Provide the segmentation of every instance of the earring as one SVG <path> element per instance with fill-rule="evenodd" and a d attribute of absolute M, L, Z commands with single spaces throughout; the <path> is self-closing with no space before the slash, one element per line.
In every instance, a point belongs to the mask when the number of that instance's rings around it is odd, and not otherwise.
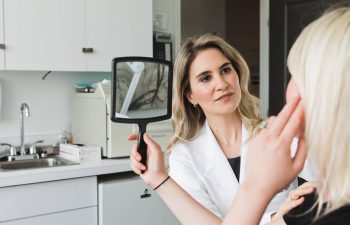
<path fill-rule="evenodd" d="M 194 107 L 197 108 L 198 104 L 199 103 L 197 103 L 193 104 Z"/>

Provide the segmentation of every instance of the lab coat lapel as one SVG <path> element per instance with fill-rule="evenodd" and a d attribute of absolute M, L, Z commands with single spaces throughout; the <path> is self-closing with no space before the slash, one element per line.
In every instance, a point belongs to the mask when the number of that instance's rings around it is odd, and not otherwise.
<path fill-rule="evenodd" d="M 224 175 L 218 177 L 230 176 L 236 178 L 229 163 L 227 159 L 216 140 L 216 139 L 210 128 L 206 120 L 203 132 L 203 136 L 206 137 L 201 144 L 202 146 L 206 146 L 205 151 L 201 154 L 197 155 L 204 155 L 205 159 L 203 164 L 205 168 L 203 168 L 208 175 L 213 168 L 218 168 Z M 248 146 L 249 134 L 247 129 L 242 122 L 242 141 L 241 154 L 240 177 L 240 183 L 244 180 L 245 174 L 245 168 Z M 238 185 L 238 180 L 233 178 L 235 185 Z"/>
<path fill-rule="evenodd" d="M 245 168 L 248 150 L 248 146 L 249 134 L 247 129 L 242 122 L 242 138 L 241 155 L 240 173 L 240 183 L 242 183 L 244 181 L 245 177 Z"/>
<path fill-rule="evenodd" d="M 202 138 L 203 137 L 201 145 L 206 148 L 202 153 L 196 155 L 204 155 L 205 157 L 202 162 L 204 174 L 209 192 L 211 192 L 211 196 L 216 205 L 218 206 L 220 211 L 225 215 L 230 207 L 233 199 L 238 188 L 239 183 L 227 159 L 216 140 L 216 139 L 209 126 L 207 122 L 206 122 L 203 128 Z M 242 135 L 247 133 L 245 128 L 246 127 L 242 126 Z M 241 167 L 241 175 L 242 173 L 242 165 Z M 243 135 L 242 138 L 243 141 Z"/>

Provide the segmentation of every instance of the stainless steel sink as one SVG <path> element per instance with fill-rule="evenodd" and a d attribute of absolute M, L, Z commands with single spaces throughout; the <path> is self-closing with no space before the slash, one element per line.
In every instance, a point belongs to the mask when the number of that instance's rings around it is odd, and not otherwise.
<path fill-rule="evenodd" d="M 47 157 L 49 158 L 31 159 L 23 160 L 19 160 L 7 162 L 0 162 L 0 171 L 6 172 L 7 171 L 20 170 L 28 169 L 43 168 L 52 167 L 63 166 L 80 164 L 57 157 Z"/>

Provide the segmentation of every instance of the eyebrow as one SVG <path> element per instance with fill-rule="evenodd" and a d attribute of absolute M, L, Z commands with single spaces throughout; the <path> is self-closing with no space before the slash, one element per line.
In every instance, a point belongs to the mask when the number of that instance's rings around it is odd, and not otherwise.
<path fill-rule="evenodd" d="M 204 71 L 200 73 L 195 77 L 197 78 L 206 74 L 210 72 L 211 71 Z M 227 62 L 223 64 L 219 67 L 219 70 L 229 65 L 231 65 L 231 63 L 229 62 Z"/>

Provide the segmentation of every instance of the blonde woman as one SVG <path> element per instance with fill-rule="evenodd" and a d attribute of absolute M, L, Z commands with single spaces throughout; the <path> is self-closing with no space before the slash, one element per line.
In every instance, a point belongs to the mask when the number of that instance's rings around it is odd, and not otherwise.
<path fill-rule="evenodd" d="M 350 109 L 349 105 L 350 101 L 350 7 L 342 7 L 329 12 L 305 28 L 292 47 L 288 57 L 288 67 L 296 86 L 294 92 L 299 93 L 304 103 L 306 121 L 305 128 L 305 135 L 310 152 L 319 168 L 320 178 L 317 184 L 317 192 L 315 196 L 310 196 L 310 203 L 305 202 L 293 212 L 283 217 L 287 225 L 298 224 L 349 224 L 350 218 L 350 126 L 349 121 Z M 316 201 L 318 206 L 313 207 Z"/>
<path fill-rule="evenodd" d="M 350 7 L 344 7 L 330 11 L 306 27 L 293 45 L 288 58 L 288 66 L 292 76 L 288 89 L 289 94 L 287 104 L 275 120 L 270 121 L 262 131 L 249 142 L 249 149 L 247 159 L 246 178 L 238 190 L 235 199 L 229 212 L 226 216 L 223 224 L 250 225 L 257 224 L 269 202 L 280 189 L 293 180 L 303 167 L 307 154 L 306 149 L 310 149 L 310 153 L 314 158 L 319 170 L 319 181 L 317 182 L 316 199 L 311 198 L 311 202 L 306 201 L 298 207 L 297 214 L 290 213 L 269 224 L 328 225 L 345 225 L 350 223 L 350 126 L 348 122 L 350 95 Z M 147 184 L 154 187 L 181 222 L 188 224 L 221 224 L 217 217 L 196 202 L 177 185 L 167 174 L 163 164 L 163 156 L 159 147 L 152 139 L 145 135 L 145 140 L 148 145 L 149 157 L 150 161 L 146 173 L 141 175 Z M 295 136 L 299 136 L 298 148 L 294 157 L 290 155 L 290 146 L 292 141 Z M 134 161 L 135 166 L 141 165 Z M 137 153 L 135 148 L 133 154 Z"/>
<path fill-rule="evenodd" d="M 169 157 L 170 173 L 171 178 L 195 200 L 220 218 L 225 217 L 232 203 L 240 184 L 245 178 L 245 163 L 247 152 L 247 141 L 261 130 L 261 120 L 259 112 L 259 100 L 248 92 L 249 77 L 249 68 L 239 52 L 218 36 L 214 34 L 204 34 L 187 40 L 182 46 L 178 54 L 174 68 L 175 86 L 173 104 L 173 123 L 175 132 L 169 146 L 171 152 Z M 261 221 L 265 223 L 271 220 L 271 214 L 277 211 L 282 203 L 288 196 L 289 192 L 297 187 L 298 183 L 296 179 L 278 192 L 269 205 Z M 133 168 L 135 172 L 140 173 L 141 168 L 137 162 L 135 153 Z"/>
<path fill-rule="evenodd" d="M 292 46 L 288 58 L 288 67 L 292 77 L 288 87 L 290 96 L 301 96 L 301 101 L 291 117 L 282 112 L 277 120 L 264 129 L 249 145 L 248 167 L 247 178 L 223 224 L 240 224 L 244 225 L 257 224 L 265 206 L 272 197 L 292 176 L 302 165 L 301 160 L 305 155 L 306 145 L 319 170 L 319 178 L 315 195 L 308 196 L 309 200 L 305 202 L 282 218 L 274 221 L 270 224 L 305 225 L 349 225 L 350 217 L 350 128 L 348 119 L 350 112 L 350 6 L 331 10 L 305 28 Z M 291 136 L 299 134 L 304 128 L 304 134 L 300 140 L 299 149 L 295 158 L 290 158 L 288 151 L 284 151 L 289 144 Z M 259 175 L 270 176 L 271 180 L 269 184 L 261 179 L 256 179 Z M 305 125 L 303 125 L 301 116 L 297 116 L 301 110 L 305 112 Z M 276 163 L 268 165 L 264 162 L 269 159 L 275 159 Z M 212 215 L 205 212 L 200 215 L 209 220 Z M 265 190 L 265 196 L 257 197 L 259 190 Z M 247 218 L 249 214 L 254 216 Z M 249 205 L 255 203 L 254 207 Z"/>

